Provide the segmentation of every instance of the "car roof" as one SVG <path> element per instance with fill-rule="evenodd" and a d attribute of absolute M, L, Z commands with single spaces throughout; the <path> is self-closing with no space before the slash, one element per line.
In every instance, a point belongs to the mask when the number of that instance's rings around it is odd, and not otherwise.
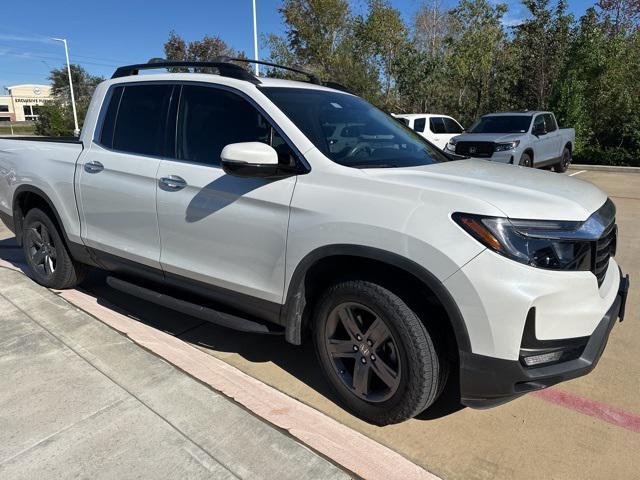
<path fill-rule="evenodd" d="M 495 116 L 533 116 L 539 114 L 548 113 L 552 113 L 548 111 L 508 111 L 506 112 L 498 112 L 482 115 L 482 117 Z"/>
<path fill-rule="evenodd" d="M 254 87 L 267 87 L 292 88 L 324 91 L 328 91 L 350 95 L 348 92 L 308 82 L 266 77 L 259 77 L 260 84 L 256 85 L 245 80 L 222 76 L 217 74 L 181 72 L 182 73 L 160 73 L 124 76 L 113 79 L 106 80 L 105 83 L 113 84 L 126 83 L 139 83 L 159 81 L 199 82 L 212 84 L 234 86 L 243 89 Z"/>
<path fill-rule="evenodd" d="M 442 114 L 420 113 L 414 113 L 412 114 L 395 114 L 396 117 L 401 118 L 411 119 L 420 118 L 443 117 L 452 118 L 450 116 Z"/>

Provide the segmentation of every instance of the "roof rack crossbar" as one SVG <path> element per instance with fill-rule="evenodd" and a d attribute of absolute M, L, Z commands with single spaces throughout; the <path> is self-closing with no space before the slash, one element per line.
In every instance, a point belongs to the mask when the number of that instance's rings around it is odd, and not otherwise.
<path fill-rule="evenodd" d="M 138 75 L 140 70 L 144 70 L 164 68 L 177 68 L 181 67 L 200 68 L 216 68 L 220 75 L 227 77 L 248 81 L 254 84 L 261 84 L 260 80 L 242 67 L 232 63 L 220 61 L 203 62 L 199 61 L 173 61 L 154 58 L 149 63 L 128 65 L 117 68 L 111 78 L 113 79 L 133 75 Z"/>
<path fill-rule="evenodd" d="M 301 74 L 308 77 L 311 83 L 319 85 L 322 85 L 322 82 L 319 77 L 312 73 L 299 67 L 292 67 L 265 61 L 242 58 L 222 56 L 216 58 L 215 61 L 226 62 L 239 62 L 262 65 L 286 70 Z"/>

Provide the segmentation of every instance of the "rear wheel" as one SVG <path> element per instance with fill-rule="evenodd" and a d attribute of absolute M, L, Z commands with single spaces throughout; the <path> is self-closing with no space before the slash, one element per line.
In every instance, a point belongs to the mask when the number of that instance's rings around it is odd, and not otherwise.
<path fill-rule="evenodd" d="M 34 279 L 43 286 L 59 289 L 72 288 L 83 280 L 86 273 L 86 266 L 72 260 L 55 225 L 44 211 L 37 208 L 29 210 L 23 222 L 23 249 L 27 263 Z"/>
<path fill-rule="evenodd" d="M 399 422 L 415 416 L 433 403 L 441 392 L 448 372 L 446 360 L 439 355 L 429 333 L 422 322 L 403 300 L 382 286 L 371 282 L 358 280 L 337 283 L 328 289 L 321 298 L 315 312 L 314 337 L 317 354 L 324 372 L 348 408 L 361 418 L 379 425 L 384 425 Z"/>
<path fill-rule="evenodd" d="M 557 173 L 562 173 L 566 172 L 569 167 L 571 163 L 572 159 L 571 151 L 565 147 L 561 158 L 560 162 L 554 165 L 554 171 L 559 172 Z"/>
<path fill-rule="evenodd" d="M 531 155 L 528 153 L 523 153 L 521 157 L 519 165 L 526 167 L 531 167 L 533 166 L 532 159 Z"/>

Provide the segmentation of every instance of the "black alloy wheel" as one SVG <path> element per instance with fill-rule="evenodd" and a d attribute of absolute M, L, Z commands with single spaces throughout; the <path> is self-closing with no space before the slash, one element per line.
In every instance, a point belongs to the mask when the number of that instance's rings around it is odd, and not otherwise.
<path fill-rule="evenodd" d="M 54 244 L 48 229 L 43 223 L 37 221 L 32 223 L 26 231 L 24 239 L 28 262 L 35 272 L 43 278 L 48 280 L 52 278 L 55 273 L 57 264 L 57 258 L 56 245 Z"/>
<path fill-rule="evenodd" d="M 374 403 L 382 402 L 392 397 L 398 389 L 402 373 L 402 366 L 397 342 L 389 328 L 379 316 L 366 306 L 355 302 L 346 302 L 338 305 L 331 312 L 325 326 L 325 348 L 332 361 L 334 370 L 347 388 L 360 399 Z"/>

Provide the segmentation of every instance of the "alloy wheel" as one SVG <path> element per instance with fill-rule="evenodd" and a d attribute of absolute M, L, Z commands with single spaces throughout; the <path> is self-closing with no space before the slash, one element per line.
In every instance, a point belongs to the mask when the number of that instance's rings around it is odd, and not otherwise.
<path fill-rule="evenodd" d="M 364 305 L 353 302 L 346 302 L 338 305 L 329 313 L 325 329 L 325 346 L 335 372 L 345 386 L 360 399 L 375 403 L 382 402 L 392 397 L 399 387 L 401 378 L 401 360 L 397 342 L 392 332 L 381 317 Z"/>
<path fill-rule="evenodd" d="M 32 226 L 27 231 L 25 241 L 30 262 L 36 272 L 46 278 L 50 278 L 54 275 L 56 267 L 57 259 L 56 247 L 53 243 L 51 236 L 46 226 L 40 222 L 34 222 Z"/>

